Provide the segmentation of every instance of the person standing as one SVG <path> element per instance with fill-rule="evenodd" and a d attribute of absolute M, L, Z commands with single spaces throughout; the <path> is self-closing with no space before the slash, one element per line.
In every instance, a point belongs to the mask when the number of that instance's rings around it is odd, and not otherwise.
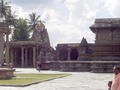
<path fill-rule="evenodd" d="M 114 66 L 113 70 L 114 74 L 114 78 L 111 88 L 111 90 L 120 90 L 120 67 L 116 66 Z"/>
<path fill-rule="evenodd" d="M 37 61 L 37 69 L 40 73 L 41 67 L 41 61 L 39 61 L 41 60 Z"/>

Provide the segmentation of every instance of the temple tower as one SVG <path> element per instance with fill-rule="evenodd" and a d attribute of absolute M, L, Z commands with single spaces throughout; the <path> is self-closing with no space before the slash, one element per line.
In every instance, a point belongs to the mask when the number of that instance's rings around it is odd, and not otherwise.
<path fill-rule="evenodd" d="M 36 26 L 34 30 L 33 31 L 33 32 L 31 40 L 38 42 L 42 44 L 43 44 L 48 47 L 49 45 L 50 47 L 50 43 L 48 34 L 47 29 L 46 29 L 44 24 L 41 22 L 39 22 Z"/>
<path fill-rule="evenodd" d="M 88 48 L 89 46 L 86 39 L 83 37 L 79 47 L 79 56 L 78 60 L 82 61 L 86 60 L 90 60 L 88 59 L 89 57 L 89 53 Z"/>

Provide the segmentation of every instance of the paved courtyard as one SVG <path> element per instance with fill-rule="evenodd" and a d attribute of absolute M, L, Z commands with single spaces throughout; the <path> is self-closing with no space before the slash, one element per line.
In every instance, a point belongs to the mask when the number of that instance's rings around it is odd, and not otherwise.
<path fill-rule="evenodd" d="M 83 72 L 66 72 L 50 71 L 43 71 L 39 72 L 35 70 L 37 69 L 27 68 L 29 69 L 21 69 L 17 68 L 15 73 L 52 73 L 50 74 L 57 73 L 69 73 L 73 75 L 71 75 L 63 78 L 55 79 L 50 81 L 46 81 L 38 84 L 30 85 L 32 86 L 22 87 L 10 87 L 0 86 L 0 90 L 107 90 L 107 82 L 110 80 L 112 80 L 113 74 L 109 73 L 106 74 L 102 73 L 103 74 L 99 73 L 95 73 Z"/>

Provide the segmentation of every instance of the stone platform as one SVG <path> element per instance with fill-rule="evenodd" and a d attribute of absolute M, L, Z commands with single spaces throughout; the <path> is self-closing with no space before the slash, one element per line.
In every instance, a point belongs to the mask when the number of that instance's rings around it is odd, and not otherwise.
<path fill-rule="evenodd" d="M 13 74 L 15 70 L 15 69 L 4 68 L 0 68 L 0 79 L 9 79 L 13 77 L 14 75 Z"/>
<path fill-rule="evenodd" d="M 87 72 L 102 73 L 109 73 L 113 72 L 113 67 L 116 65 L 120 66 L 120 61 L 54 61 L 52 62 L 51 63 L 51 69 L 53 70 L 66 71 L 70 71 L 75 72 L 73 71 L 78 72 Z"/>

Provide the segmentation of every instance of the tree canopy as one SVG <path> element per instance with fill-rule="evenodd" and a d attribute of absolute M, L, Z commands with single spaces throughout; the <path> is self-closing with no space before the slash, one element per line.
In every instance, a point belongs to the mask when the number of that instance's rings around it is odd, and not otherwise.
<path fill-rule="evenodd" d="M 25 19 L 21 18 L 19 18 L 17 22 L 15 30 L 13 31 L 12 40 L 13 41 L 24 41 L 29 39 L 29 34 L 30 30 L 29 32 L 29 26 L 27 25 L 27 21 Z"/>
<path fill-rule="evenodd" d="M 32 12 L 33 13 L 29 14 L 29 22 L 30 26 L 29 24 L 31 30 L 33 30 L 37 24 L 40 20 L 40 15 L 36 15 L 36 13 Z"/>
<path fill-rule="evenodd" d="M 5 20 L 7 16 L 9 11 L 10 11 L 11 8 L 10 7 L 8 4 L 8 2 L 6 2 L 3 0 L 1 0 L 0 5 L 0 16 L 3 20 L 3 17 Z"/>
<path fill-rule="evenodd" d="M 11 7 L 10 5 L 9 7 L 9 2 L 7 2 L 4 0 L 0 0 L 0 23 L 1 21 L 10 25 L 11 26 L 13 26 L 12 30 L 13 34 L 12 32 L 12 39 L 10 40 L 15 41 L 24 41 L 29 39 L 30 34 L 31 30 L 33 33 L 33 29 L 34 30 L 36 25 L 41 21 L 40 19 L 40 15 L 37 15 L 37 14 L 33 12 L 30 14 L 29 15 L 29 19 L 27 19 L 19 18 L 18 20 L 15 14 L 15 13 L 12 12 Z"/>

